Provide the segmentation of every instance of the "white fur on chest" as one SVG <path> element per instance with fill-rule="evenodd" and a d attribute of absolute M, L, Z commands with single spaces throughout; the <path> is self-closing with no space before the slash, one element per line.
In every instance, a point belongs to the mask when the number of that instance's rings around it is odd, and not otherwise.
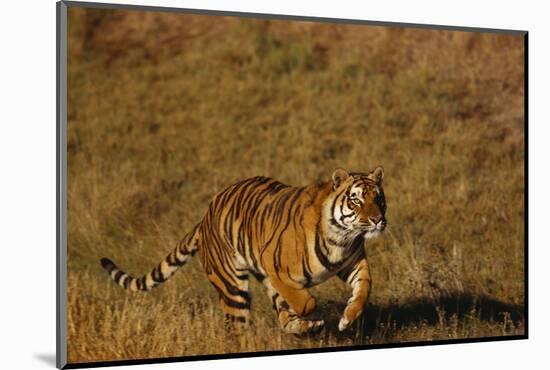
<path fill-rule="evenodd" d="M 328 260 L 332 263 L 336 264 L 342 262 L 348 254 L 346 248 L 340 246 L 328 245 L 327 246 L 326 245 L 328 253 L 326 255 Z"/>

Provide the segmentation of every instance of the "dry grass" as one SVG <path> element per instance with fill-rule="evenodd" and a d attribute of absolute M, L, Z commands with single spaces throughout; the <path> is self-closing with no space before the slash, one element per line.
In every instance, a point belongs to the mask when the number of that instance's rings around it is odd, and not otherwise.
<path fill-rule="evenodd" d="M 269 350 L 524 334 L 524 143 L 523 38 L 514 36 L 216 17 L 69 9 L 68 140 L 69 362 L 75 362 Z M 215 294 L 196 259 L 163 286 L 147 294 L 129 294 L 113 284 L 99 266 L 99 257 L 108 256 L 129 272 L 138 275 L 151 269 L 203 215 L 213 194 L 235 181 L 255 175 L 267 175 L 296 186 L 327 178 L 336 166 L 362 171 L 379 164 L 385 166 L 389 229 L 385 235 L 367 246 L 374 284 L 364 330 L 339 334 L 334 326 L 350 291 L 335 279 L 313 289 L 320 303 L 319 313 L 330 319 L 327 329 L 316 337 L 296 338 L 279 331 L 267 297 L 260 285 L 253 283 L 252 327 L 238 336 L 225 333 Z"/>

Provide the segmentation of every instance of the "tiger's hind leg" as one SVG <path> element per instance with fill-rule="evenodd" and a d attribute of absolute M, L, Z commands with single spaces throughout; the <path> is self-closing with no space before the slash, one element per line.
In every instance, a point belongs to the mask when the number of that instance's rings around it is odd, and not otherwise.
<path fill-rule="evenodd" d="M 221 271 L 213 270 L 207 277 L 219 293 L 219 300 L 220 306 L 225 316 L 226 329 L 237 329 L 245 327 L 249 323 L 251 300 L 251 296 L 248 287 L 248 273 L 239 271 Z"/>
<path fill-rule="evenodd" d="M 321 331 L 324 326 L 324 320 L 310 320 L 303 318 L 311 313 L 315 308 L 315 300 L 306 289 L 294 289 L 289 287 L 279 286 L 275 287 L 267 277 L 263 282 L 267 289 L 268 294 L 272 302 L 272 306 L 276 313 L 280 327 L 287 333 L 300 335 L 303 334 L 313 334 Z"/>
<path fill-rule="evenodd" d="M 227 329 L 246 327 L 248 323 L 250 315 L 251 297 L 249 290 L 248 271 L 242 269 L 242 262 L 238 261 L 231 246 L 225 243 L 223 238 L 215 233 L 210 233 L 203 236 L 202 243 L 199 247 L 199 257 L 208 278 L 211 283 L 216 289 L 219 295 L 219 303 L 225 317 L 225 321 Z M 208 225 L 207 220 L 202 223 Z"/>

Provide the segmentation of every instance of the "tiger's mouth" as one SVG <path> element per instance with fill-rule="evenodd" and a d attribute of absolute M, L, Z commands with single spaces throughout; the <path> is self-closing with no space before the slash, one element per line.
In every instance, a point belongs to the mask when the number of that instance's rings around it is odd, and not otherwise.
<path fill-rule="evenodd" d="M 365 232 L 364 231 L 363 236 L 365 240 L 370 239 L 376 238 L 376 237 L 380 236 L 385 229 L 386 227 L 386 222 L 387 221 L 383 220 L 375 224 L 373 224 L 369 225 Z"/>

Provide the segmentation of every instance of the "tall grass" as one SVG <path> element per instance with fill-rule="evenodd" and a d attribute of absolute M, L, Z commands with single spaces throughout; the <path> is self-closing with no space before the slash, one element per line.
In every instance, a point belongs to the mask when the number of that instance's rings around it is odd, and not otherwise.
<path fill-rule="evenodd" d="M 188 15 L 69 8 L 68 111 L 68 149 L 69 361 L 74 362 L 300 348 L 523 334 L 524 274 L 524 141 L 523 40 L 520 36 Z M 263 174 L 293 185 L 304 185 L 328 177 L 335 167 L 364 171 L 378 164 L 384 165 L 389 227 L 384 236 L 367 244 L 374 285 L 364 327 L 339 335 L 335 326 L 350 291 L 336 279 L 312 289 L 320 304 L 317 314 L 328 319 L 328 328 L 316 337 L 296 338 L 280 332 L 263 288 L 253 282 L 252 326 L 244 333 L 226 334 L 216 296 L 196 260 L 163 286 L 147 294 L 130 294 L 111 283 L 99 265 L 99 257 L 107 256 L 136 276 L 151 269 L 204 214 L 213 195 L 236 180 Z"/>

